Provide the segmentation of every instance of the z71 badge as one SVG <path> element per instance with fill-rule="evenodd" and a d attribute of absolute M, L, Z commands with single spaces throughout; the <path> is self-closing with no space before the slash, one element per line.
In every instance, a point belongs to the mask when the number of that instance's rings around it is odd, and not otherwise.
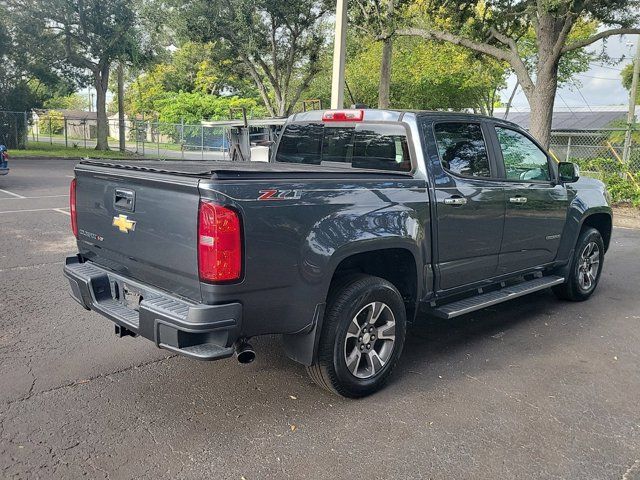
<path fill-rule="evenodd" d="M 261 195 L 256 199 L 261 200 L 293 200 L 301 198 L 301 192 L 298 190 L 284 190 L 270 189 L 268 190 L 264 190 L 258 191 Z"/>

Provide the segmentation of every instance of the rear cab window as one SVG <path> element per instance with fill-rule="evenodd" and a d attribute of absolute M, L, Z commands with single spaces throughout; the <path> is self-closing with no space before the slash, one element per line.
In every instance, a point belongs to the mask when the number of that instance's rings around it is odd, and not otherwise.
<path fill-rule="evenodd" d="M 486 144 L 480 123 L 455 121 L 457 122 L 440 122 L 433 125 L 438 153 L 442 165 L 445 170 L 458 176 L 476 178 L 491 178 L 491 172 L 490 163 Z"/>
<path fill-rule="evenodd" d="M 358 123 L 353 126 L 331 125 L 320 123 L 299 124 L 293 123 L 286 126 L 281 136 L 275 156 L 275 162 L 311 164 L 316 165 L 344 165 L 354 168 L 408 172 L 412 171 L 407 135 L 404 125 L 396 124 Z"/>

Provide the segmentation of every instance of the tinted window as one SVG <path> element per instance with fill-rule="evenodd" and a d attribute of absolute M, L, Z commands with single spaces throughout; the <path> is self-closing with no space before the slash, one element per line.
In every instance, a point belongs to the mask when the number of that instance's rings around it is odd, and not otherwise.
<path fill-rule="evenodd" d="M 322 126 L 310 124 L 291 124 L 286 127 L 278 147 L 276 161 L 283 162 L 297 163 L 318 164 L 321 162 L 323 131 Z"/>
<path fill-rule="evenodd" d="M 522 180 L 530 180 L 549 181 L 550 177 L 549 166 L 547 156 L 539 147 L 528 138 L 520 133 L 506 128 L 496 127 L 497 136 L 502 151 L 507 179 Z"/>
<path fill-rule="evenodd" d="M 471 177 L 491 177 L 487 150 L 480 124 L 472 123 L 437 123 L 434 128 L 439 155 L 444 168 L 456 174 Z"/>
<path fill-rule="evenodd" d="M 406 134 L 404 128 L 400 125 L 357 124 L 352 127 L 335 126 L 320 124 L 290 124 L 284 129 L 276 154 L 276 162 L 315 164 L 325 164 L 329 162 L 345 163 L 355 168 L 403 171 L 411 171 L 411 165 Z"/>

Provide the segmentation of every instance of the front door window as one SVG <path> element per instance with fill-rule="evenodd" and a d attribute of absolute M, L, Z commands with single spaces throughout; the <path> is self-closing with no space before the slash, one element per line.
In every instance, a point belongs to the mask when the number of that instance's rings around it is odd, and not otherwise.
<path fill-rule="evenodd" d="M 504 161 L 506 177 L 509 180 L 518 180 L 525 181 L 529 180 L 538 181 L 550 181 L 551 179 L 547 155 L 533 142 L 528 138 L 519 132 L 503 127 L 496 127 L 496 131 Z"/>

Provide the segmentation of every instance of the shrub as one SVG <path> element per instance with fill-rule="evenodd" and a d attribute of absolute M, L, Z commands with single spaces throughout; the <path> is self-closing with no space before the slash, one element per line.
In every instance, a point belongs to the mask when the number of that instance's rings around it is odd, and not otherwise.
<path fill-rule="evenodd" d="M 601 157 L 596 158 L 572 158 L 573 162 L 579 165 L 580 169 L 586 174 L 591 174 L 604 182 L 611 197 L 611 201 L 615 204 L 624 203 L 628 203 L 636 207 L 640 208 L 640 189 L 637 184 L 639 175 L 635 169 L 624 166 L 615 158 Z"/>
<path fill-rule="evenodd" d="M 49 110 L 46 114 L 39 117 L 39 130 L 41 134 L 52 135 L 59 134 L 63 133 L 64 129 L 64 117 L 62 113 L 54 110 Z"/>

